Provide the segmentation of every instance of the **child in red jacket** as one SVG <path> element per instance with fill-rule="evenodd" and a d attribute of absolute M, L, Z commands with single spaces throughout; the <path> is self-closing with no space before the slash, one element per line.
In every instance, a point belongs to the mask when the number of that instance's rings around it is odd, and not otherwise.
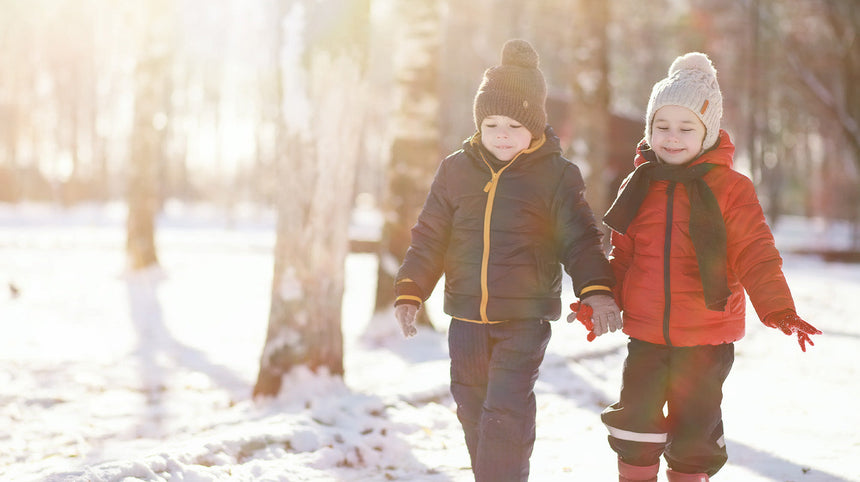
<path fill-rule="evenodd" d="M 706 55 L 694 52 L 677 58 L 670 67 L 667 77 L 654 85 L 647 107 L 645 137 L 637 149 L 634 172 L 627 178 L 603 221 L 612 228 L 610 261 L 617 280 L 615 297 L 623 312 L 623 332 L 630 336 L 619 401 L 606 409 L 601 416 L 609 431 L 609 444 L 619 457 L 620 481 L 656 481 L 661 454 L 667 460 L 669 481 L 708 481 L 727 461 L 721 414 L 722 386 L 734 361 L 734 342 L 744 337 L 745 289 L 762 323 L 796 336 L 804 352 L 810 335 L 822 333 L 798 317 L 782 268 L 782 262 L 750 179 L 732 169 L 734 147 L 727 133 L 719 128 L 722 111 L 722 98 L 714 68 Z"/>

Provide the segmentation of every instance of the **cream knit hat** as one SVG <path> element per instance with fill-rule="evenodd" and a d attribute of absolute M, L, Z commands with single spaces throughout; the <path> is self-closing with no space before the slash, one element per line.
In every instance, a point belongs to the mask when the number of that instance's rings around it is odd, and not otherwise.
<path fill-rule="evenodd" d="M 685 107 L 694 113 L 705 126 L 706 132 L 701 153 L 714 146 L 718 139 L 722 110 L 722 97 L 716 76 L 716 71 L 707 55 L 699 52 L 691 52 L 676 58 L 668 70 L 668 77 L 656 83 L 653 88 L 650 96 L 646 114 L 645 140 L 650 143 L 653 118 L 657 110 L 666 105 L 675 105 Z"/>

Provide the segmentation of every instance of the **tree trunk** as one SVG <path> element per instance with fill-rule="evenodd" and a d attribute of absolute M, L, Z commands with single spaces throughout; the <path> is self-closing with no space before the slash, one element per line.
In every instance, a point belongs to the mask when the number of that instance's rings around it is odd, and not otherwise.
<path fill-rule="evenodd" d="M 380 247 L 376 307 L 377 312 L 391 307 L 394 300 L 394 278 L 411 241 L 411 227 L 415 222 L 422 207 L 435 171 L 440 161 L 439 100 L 438 84 L 440 47 L 440 19 L 439 2 L 432 0 L 397 0 L 395 10 L 398 28 L 395 34 L 397 49 L 395 53 L 396 101 L 394 125 L 396 129 L 390 150 L 391 156 L 388 172 L 388 193 L 384 203 L 385 219 Z M 417 323 L 431 327 L 425 311 L 421 309 Z"/>
<path fill-rule="evenodd" d="M 159 195 L 157 187 L 158 175 L 163 154 L 163 145 L 166 120 L 164 101 L 168 98 L 166 94 L 171 64 L 169 43 L 170 33 L 169 9 L 165 2 L 149 2 L 149 21 L 144 23 L 144 30 L 139 57 L 135 72 L 135 89 L 134 122 L 131 137 L 131 156 L 127 181 L 128 216 L 127 221 L 127 253 L 131 269 L 141 269 L 158 263 L 155 241 L 155 219 L 159 204 Z"/>
<path fill-rule="evenodd" d="M 282 107 L 276 114 L 279 130 L 277 143 L 278 214 L 274 272 L 268 330 L 253 396 L 276 396 L 281 389 L 282 377 L 298 364 L 340 375 L 344 374 L 341 318 L 345 259 L 349 248 L 348 229 L 367 93 L 363 69 L 369 18 L 369 1 L 353 1 L 338 15 L 332 15 L 334 0 L 307 2 L 305 23 L 308 38 L 321 39 L 323 43 L 308 42 L 308 51 L 294 57 L 296 63 L 281 66 L 277 105 L 293 109 L 288 119 Z M 274 59 L 280 59 L 287 45 L 296 45 L 289 27 L 281 32 L 279 23 Z M 305 79 L 304 98 L 282 98 L 285 87 L 294 81 L 300 82 Z M 305 115 L 297 114 L 306 102 Z M 300 66 L 299 57 L 306 60 Z"/>
<path fill-rule="evenodd" d="M 573 45 L 581 47 L 576 50 L 576 60 L 571 66 L 572 71 L 567 75 L 574 93 L 570 117 L 574 123 L 571 158 L 583 167 L 586 184 L 586 197 L 599 224 L 616 193 L 610 191 L 609 187 L 613 180 L 610 167 L 609 146 L 611 141 L 609 136 L 610 114 L 609 51 L 607 29 L 609 18 L 609 4 L 603 0 L 577 0 L 578 11 L 590 14 L 578 16 L 573 27 Z M 608 246 L 608 231 L 604 228 L 604 243 Z"/>

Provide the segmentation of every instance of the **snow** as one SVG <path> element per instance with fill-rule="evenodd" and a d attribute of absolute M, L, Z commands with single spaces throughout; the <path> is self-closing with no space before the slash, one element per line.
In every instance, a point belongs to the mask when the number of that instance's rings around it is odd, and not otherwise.
<path fill-rule="evenodd" d="M 193 209 L 168 209 L 157 225 L 161 268 L 135 273 L 125 270 L 124 210 L 119 205 L 63 209 L 40 206 L 0 206 L 0 479 L 19 481 L 393 481 L 472 481 L 466 450 L 448 390 L 447 321 L 440 309 L 438 292 L 427 305 L 438 332 L 422 329 L 414 339 L 402 340 L 391 312 L 372 317 L 376 261 L 370 254 L 348 256 L 343 314 L 346 378 L 297 370 L 287 376 L 280 397 L 256 403 L 250 397 L 265 336 L 273 270 L 271 217 L 257 212 L 228 221 Z M 804 354 L 793 339 L 758 323 L 751 309 L 747 337 L 737 344 L 736 362 L 725 387 L 724 416 L 730 461 L 714 480 L 741 481 L 860 481 L 858 343 L 860 336 L 860 264 L 825 263 L 814 257 L 789 254 L 784 247 L 785 269 L 801 315 L 826 333 Z M 557 322 L 537 386 L 538 418 L 531 481 L 615 480 L 615 458 L 598 415 L 617 396 L 626 340 L 615 333 L 588 344 L 583 327 Z M 840 245 L 827 225 L 786 218 L 776 231 L 779 246 Z"/>

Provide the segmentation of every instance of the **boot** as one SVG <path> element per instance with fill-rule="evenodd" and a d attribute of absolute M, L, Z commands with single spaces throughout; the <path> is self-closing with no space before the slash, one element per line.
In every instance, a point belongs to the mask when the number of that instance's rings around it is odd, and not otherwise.
<path fill-rule="evenodd" d="M 709 482 L 709 476 L 704 473 L 695 473 L 693 474 L 677 472 L 667 468 L 667 472 L 666 472 L 669 482 Z"/>
<path fill-rule="evenodd" d="M 636 466 L 628 464 L 622 461 L 621 458 L 618 458 L 619 482 L 657 482 L 657 476 L 659 467 L 659 463 L 649 466 Z"/>

